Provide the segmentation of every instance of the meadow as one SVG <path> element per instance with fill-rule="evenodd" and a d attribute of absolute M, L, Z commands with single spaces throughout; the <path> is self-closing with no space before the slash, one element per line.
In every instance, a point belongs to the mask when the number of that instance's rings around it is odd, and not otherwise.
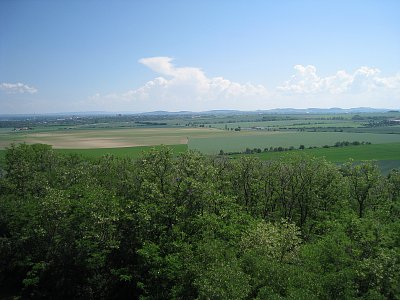
<path fill-rule="evenodd" d="M 400 151 L 400 143 L 391 143 L 387 144 L 377 144 L 353 146 L 341 147 L 318 148 L 288 151 L 283 153 L 277 152 L 265 152 L 253 154 L 256 156 L 264 160 L 272 159 L 284 155 L 291 155 L 301 153 L 311 156 L 320 157 L 324 157 L 333 162 L 346 162 L 350 158 L 356 158 L 361 161 L 370 160 L 398 160 Z"/>
<path fill-rule="evenodd" d="M 400 142 L 400 135 L 384 134 L 360 133 L 336 132 L 307 132 L 285 131 L 242 131 L 240 132 L 228 132 L 224 135 L 201 137 L 194 137 L 189 139 L 189 149 L 194 149 L 204 153 L 213 154 L 217 154 L 221 149 L 226 152 L 243 151 L 247 148 L 259 148 L 261 149 L 273 147 L 293 147 L 297 148 L 301 145 L 307 147 L 321 147 L 325 145 L 332 146 L 338 141 L 350 141 L 369 142 L 373 144 L 383 144 Z"/>

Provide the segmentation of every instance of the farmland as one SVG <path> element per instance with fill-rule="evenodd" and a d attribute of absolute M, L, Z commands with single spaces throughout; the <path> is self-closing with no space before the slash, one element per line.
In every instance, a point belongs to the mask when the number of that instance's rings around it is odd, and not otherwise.
<path fill-rule="evenodd" d="M 166 114 L 143 115 L 73 116 L 55 116 L 15 117 L 7 119 L 0 119 L 0 163 L 4 158 L 4 149 L 15 143 L 24 143 L 31 144 L 38 143 L 49 144 L 57 151 L 63 153 L 76 153 L 86 157 L 99 157 L 106 154 L 135 157 L 154 146 L 169 145 L 176 154 L 190 149 L 211 155 L 219 154 L 221 150 L 225 153 L 233 152 L 241 153 L 248 149 L 258 149 L 262 152 L 254 155 L 264 160 L 287 154 L 276 150 L 292 150 L 291 153 L 297 153 L 300 145 L 305 149 L 301 152 L 318 157 L 323 156 L 331 161 L 342 162 L 351 158 L 356 161 L 367 160 L 383 161 L 386 166 L 398 167 L 400 160 L 400 112 L 390 112 L 362 113 L 301 114 L 241 113 L 236 112 L 208 114 L 187 113 L 174 115 Z M 340 148 L 331 146 L 340 141 L 359 142 L 365 145 Z"/>
<path fill-rule="evenodd" d="M 58 149 L 81 149 L 104 148 L 136 147 L 139 146 L 150 146 L 163 144 L 167 145 L 174 144 L 187 144 L 188 136 L 200 137 L 209 135 L 210 129 L 192 128 L 149 128 L 127 129 L 124 128 L 120 129 L 99 129 L 83 130 L 79 129 L 61 130 L 42 132 L 29 131 L 23 132 L 16 132 L 8 131 L 0 133 L 0 148 L 4 148 L 8 146 L 12 143 L 25 143 L 29 144 L 38 143 L 49 144 Z"/>
<path fill-rule="evenodd" d="M 198 150 L 205 153 L 214 154 L 218 153 L 220 149 L 227 151 L 239 151 L 243 150 L 247 147 L 252 148 L 260 148 L 262 149 L 272 147 L 288 147 L 293 146 L 297 148 L 301 144 L 307 147 L 320 147 L 326 145 L 332 145 L 337 141 L 367 141 L 376 144 L 380 144 L 400 142 L 400 135 L 382 134 L 358 133 L 336 132 L 290 132 L 292 131 L 260 132 L 255 131 L 253 132 L 242 132 L 244 133 L 229 132 L 225 135 L 201 137 L 194 137 L 189 140 L 189 148 Z"/>
<path fill-rule="evenodd" d="M 400 147 L 400 143 L 392 143 L 390 144 L 377 144 L 357 146 L 353 146 L 337 148 L 336 147 L 324 148 L 318 148 L 299 150 L 295 150 L 283 153 L 275 152 L 265 152 L 254 154 L 256 156 L 264 160 L 280 157 L 284 155 L 292 155 L 300 153 L 311 156 L 320 157 L 324 157 L 331 161 L 338 162 L 344 162 L 351 158 L 356 158 L 359 160 L 395 160 L 399 159 Z"/>

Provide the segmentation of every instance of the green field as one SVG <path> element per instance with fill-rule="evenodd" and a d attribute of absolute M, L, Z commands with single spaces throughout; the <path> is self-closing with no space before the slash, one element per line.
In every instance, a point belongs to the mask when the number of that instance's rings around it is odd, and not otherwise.
<path fill-rule="evenodd" d="M 380 168 L 383 174 L 388 174 L 393 169 L 400 169 L 400 143 L 389 143 L 387 144 L 379 144 L 365 145 L 341 147 L 321 148 L 288 151 L 284 152 L 266 152 L 251 154 L 247 156 L 257 157 L 263 160 L 268 160 L 293 156 L 294 155 L 306 155 L 312 157 L 323 157 L 329 161 L 340 164 L 348 161 L 352 158 L 355 162 L 366 161 L 374 161 Z M 246 154 L 239 154 L 237 155 L 227 156 L 237 158 Z"/>
<path fill-rule="evenodd" d="M 355 128 L 347 128 L 343 130 L 347 132 L 367 133 L 387 134 L 400 134 L 400 126 L 396 125 L 398 126 L 381 127 L 369 128 L 359 128 L 361 127 Z"/>
<path fill-rule="evenodd" d="M 288 151 L 284 152 L 271 152 L 273 151 L 251 154 L 252 156 L 256 156 L 264 160 L 272 159 L 284 156 L 302 153 L 308 155 L 316 157 L 324 157 L 328 160 L 334 162 L 344 162 L 351 158 L 357 161 L 370 160 L 385 160 L 400 161 L 400 143 L 390 143 L 386 144 L 377 144 L 353 146 L 341 147 L 320 148 Z"/>
<path fill-rule="evenodd" d="M 247 148 L 258 148 L 262 149 L 272 147 L 288 147 L 292 146 L 298 148 L 300 144 L 309 147 L 331 145 L 338 141 L 360 141 L 370 142 L 373 144 L 383 144 L 400 142 L 400 135 L 390 134 L 357 133 L 339 132 L 296 132 L 278 131 L 274 132 L 258 131 L 248 131 L 234 132 L 224 131 L 227 133 L 216 136 L 194 137 L 189 139 L 189 149 L 194 149 L 204 153 L 217 154 L 221 149 L 226 152 L 243 151 Z"/>

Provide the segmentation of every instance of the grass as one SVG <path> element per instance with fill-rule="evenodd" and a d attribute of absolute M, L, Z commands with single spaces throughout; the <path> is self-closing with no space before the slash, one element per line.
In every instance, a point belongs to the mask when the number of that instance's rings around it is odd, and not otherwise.
<path fill-rule="evenodd" d="M 347 128 L 343 129 L 344 131 L 349 132 L 368 133 L 387 134 L 400 134 L 400 126 L 398 125 L 394 126 L 381 127 L 363 128 Z"/>
<path fill-rule="evenodd" d="M 200 137 L 194 137 L 189 139 L 189 149 L 195 149 L 201 152 L 211 154 L 217 154 L 221 149 L 227 152 L 242 151 L 247 148 L 258 148 L 262 149 L 272 147 L 288 147 L 292 146 L 296 148 L 303 144 L 305 147 L 331 145 L 338 141 L 360 141 L 370 142 L 374 144 L 380 144 L 400 142 L 400 135 L 388 134 L 357 133 L 339 132 L 310 132 L 252 131 L 242 131 L 238 132 L 224 131 L 226 133 L 214 136 Z"/>
<path fill-rule="evenodd" d="M 320 157 L 324 157 L 328 160 L 334 162 L 344 162 L 349 160 L 350 158 L 356 161 L 371 160 L 385 160 L 400 161 L 400 143 L 389 143 L 387 144 L 379 144 L 365 145 L 341 147 L 321 148 L 298 150 L 283 152 L 265 152 L 254 154 L 253 155 L 265 160 L 271 159 L 294 153 L 303 153 L 311 156 Z"/>

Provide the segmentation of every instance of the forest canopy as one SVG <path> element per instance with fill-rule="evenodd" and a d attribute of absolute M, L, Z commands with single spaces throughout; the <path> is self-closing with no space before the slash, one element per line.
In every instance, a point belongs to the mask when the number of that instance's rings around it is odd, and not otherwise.
<path fill-rule="evenodd" d="M 291 153 L 276 160 L 264 161 L 248 156 L 232 159 L 222 156 L 207 156 L 190 151 L 175 156 L 168 147 L 147 151 L 138 159 L 105 156 L 100 159 L 88 159 L 80 156 L 56 153 L 50 146 L 41 144 L 12 146 L 6 151 L 5 164 L 0 170 L 0 298 L 111 299 L 400 299 L 400 171 L 395 169 L 385 177 L 371 161 L 357 164 L 351 162 L 338 166 L 323 159 Z"/>

